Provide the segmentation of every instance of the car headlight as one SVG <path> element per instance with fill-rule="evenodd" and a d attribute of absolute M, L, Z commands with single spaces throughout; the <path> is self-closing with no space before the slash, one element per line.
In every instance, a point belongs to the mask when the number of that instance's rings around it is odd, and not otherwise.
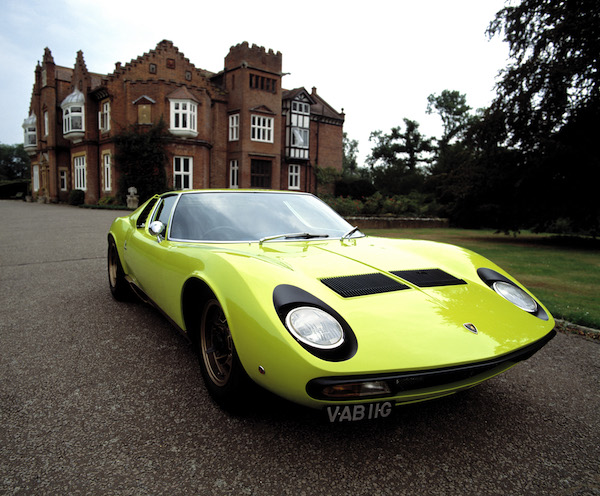
<path fill-rule="evenodd" d="M 287 315 L 285 320 L 287 328 L 296 339 L 307 345 L 322 349 L 332 349 L 341 345 L 344 341 L 344 332 L 339 322 L 327 312 L 315 307 L 302 306 L 292 309 Z"/>
<path fill-rule="evenodd" d="M 520 288 L 511 284 L 501 281 L 495 281 L 492 286 L 495 291 L 501 296 L 526 312 L 533 313 L 537 312 L 538 306 L 535 300 L 528 294 Z"/>

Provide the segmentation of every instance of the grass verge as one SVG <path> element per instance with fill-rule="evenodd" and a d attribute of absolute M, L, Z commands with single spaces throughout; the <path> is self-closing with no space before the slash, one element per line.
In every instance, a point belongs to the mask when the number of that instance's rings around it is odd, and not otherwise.
<path fill-rule="evenodd" d="M 536 234 L 525 232 L 515 237 L 482 230 L 440 229 L 416 229 L 388 230 L 366 229 L 365 233 L 370 235 L 399 238 L 423 239 L 454 244 L 474 251 L 488 258 L 514 276 L 537 296 L 548 308 L 555 318 L 565 320 L 583 326 L 600 329 L 600 245 L 599 240 L 572 239 L 544 234 Z"/>

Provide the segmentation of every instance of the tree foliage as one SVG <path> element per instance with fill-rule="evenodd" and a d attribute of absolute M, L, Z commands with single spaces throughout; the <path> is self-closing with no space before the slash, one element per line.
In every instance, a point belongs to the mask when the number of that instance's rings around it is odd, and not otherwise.
<path fill-rule="evenodd" d="M 598 133 L 597 117 L 600 113 L 600 3 L 596 0 L 523 0 L 516 5 L 507 6 L 498 13 L 488 29 L 490 36 L 502 35 L 509 46 L 511 61 L 502 74 L 497 87 L 497 96 L 488 114 L 504 120 L 505 136 L 519 154 L 515 167 L 518 172 L 518 203 L 521 207 L 521 220 L 540 229 L 554 229 L 557 224 L 568 225 L 570 230 L 598 235 L 600 231 L 600 211 L 592 177 L 600 166 L 600 160 L 594 146 Z"/>
<path fill-rule="evenodd" d="M 431 139 L 426 137 L 420 132 L 418 122 L 404 118 L 404 132 L 401 126 L 393 127 L 388 135 L 380 131 L 375 131 L 371 133 L 369 140 L 375 143 L 367 159 L 367 163 L 371 168 L 374 185 L 382 193 L 391 195 L 398 194 L 406 194 L 421 187 L 426 173 L 426 167 L 430 162 L 433 149 Z"/>
<path fill-rule="evenodd" d="M 498 12 L 488 29 L 489 36 L 503 36 L 504 41 L 508 43 L 511 62 L 502 72 L 497 88 L 497 97 L 493 106 L 505 115 L 512 142 L 522 146 L 536 146 L 551 133 L 556 132 L 573 119 L 577 113 L 591 106 L 597 107 L 600 99 L 600 3 L 596 0 L 523 0 L 516 5 L 509 5 Z"/>
<path fill-rule="evenodd" d="M 443 125 L 443 136 L 438 140 L 440 149 L 450 144 L 453 140 L 457 140 L 463 137 L 468 125 L 472 118 L 470 112 L 471 108 L 467 104 L 467 100 L 466 95 L 454 90 L 444 90 L 438 95 L 432 94 L 428 95 L 427 114 L 437 113 L 440 117 Z"/>
<path fill-rule="evenodd" d="M 443 126 L 442 137 L 431 139 L 421 135 L 416 122 L 404 118 L 404 127 L 394 127 L 389 133 L 371 132 L 372 151 L 367 159 L 373 184 L 382 195 L 379 204 L 387 196 L 417 192 L 428 202 L 431 196 L 453 224 L 465 227 L 490 227 L 507 232 L 526 228 L 573 234 L 600 235 L 600 204 L 597 200 L 597 172 L 600 168 L 600 154 L 597 150 L 600 108 L 600 2 L 596 0 L 514 0 L 498 12 L 488 28 L 488 36 L 502 36 L 509 47 L 510 60 L 498 79 L 496 97 L 489 108 L 472 112 L 464 95 L 457 91 L 445 90 L 427 97 L 427 113 L 439 115 Z"/>
<path fill-rule="evenodd" d="M 161 120 L 158 124 L 146 129 L 136 125 L 121 133 L 115 137 L 116 151 L 116 166 L 119 172 L 119 195 L 123 200 L 127 194 L 129 187 L 136 187 L 141 203 L 153 195 L 167 191 L 166 168 L 168 161 L 165 146 L 165 142 L 167 134 L 165 122 Z"/>
<path fill-rule="evenodd" d="M 358 141 L 349 139 L 345 131 L 343 134 L 343 147 L 342 170 L 342 177 L 351 179 L 359 177 L 358 164 L 357 158 L 358 154 Z"/>
<path fill-rule="evenodd" d="M 11 145 L 0 144 L 0 180 L 7 180 L 30 179 L 30 161 L 29 157 L 25 151 L 23 144 Z"/>

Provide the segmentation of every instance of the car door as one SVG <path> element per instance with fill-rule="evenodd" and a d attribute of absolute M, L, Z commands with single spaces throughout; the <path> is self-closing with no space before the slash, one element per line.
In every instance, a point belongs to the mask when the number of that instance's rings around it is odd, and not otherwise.
<path fill-rule="evenodd" d="M 137 228 L 127 240 L 124 251 L 125 260 L 131 275 L 138 286 L 156 303 L 160 306 L 161 302 L 161 291 L 163 287 L 164 267 L 169 254 L 169 243 L 165 239 L 174 206 L 178 199 L 178 195 L 166 195 L 159 199 L 153 211 L 146 222 L 139 223 Z M 150 233 L 150 225 L 155 221 L 161 221 L 165 229 L 158 235 Z"/>

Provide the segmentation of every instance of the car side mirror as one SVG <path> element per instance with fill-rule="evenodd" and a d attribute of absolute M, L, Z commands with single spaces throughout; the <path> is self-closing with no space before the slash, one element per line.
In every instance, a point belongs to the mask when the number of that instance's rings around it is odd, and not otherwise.
<path fill-rule="evenodd" d="M 151 223 L 149 227 L 149 231 L 152 235 L 156 236 L 159 243 L 164 239 L 163 234 L 163 233 L 165 229 L 165 225 L 160 221 L 156 220 Z"/>

